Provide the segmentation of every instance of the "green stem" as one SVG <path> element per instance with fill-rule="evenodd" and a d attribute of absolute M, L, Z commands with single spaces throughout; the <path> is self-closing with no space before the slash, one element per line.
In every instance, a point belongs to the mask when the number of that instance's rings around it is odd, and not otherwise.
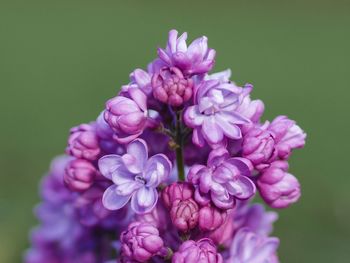
<path fill-rule="evenodd" d="M 176 152 L 176 157 L 177 165 L 179 180 L 181 181 L 185 181 L 184 163 L 183 152 L 183 137 L 181 121 L 181 111 L 178 111 L 176 114 L 176 145 L 177 143 Z"/>

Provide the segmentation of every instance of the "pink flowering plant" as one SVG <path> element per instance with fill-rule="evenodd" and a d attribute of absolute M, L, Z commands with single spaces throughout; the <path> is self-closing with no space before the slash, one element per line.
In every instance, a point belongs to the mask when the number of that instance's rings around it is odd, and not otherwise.
<path fill-rule="evenodd" d="M 171 30 L 165 49 L 159 48 L 157 58 L 150 63 L 146 70 L 136 69 L 130 76 L 130 83 L 122 86 L 118 95 L 108 100 L 105 107 L 95 121 L 72 128 L 67 143 L 66 154 L 55 159 L 48 174 L 43 180 L 41 186 L 41 202 L 35 210 L 40 225 L 31 231 L 31 248 L 25 253 L 25 263 L 129 262 L 218 263 L 224 262 L 243 263 L 277 263 L 279 239 L 270 235 L 278 213 L 265 210 L 264 206 L 251 202 L 258 193 L 268 206 L 279 209 L 288 207 L 300 199 L 300 185 L 296 177 L 288 172 L 288 160 L 293 150 L 304 146 L 306 135 L 296 123 L 285 116 L 278 116 L 272 121 L 260 121 L 264 110 L 264 102 L 250 98 L 253 87 L 249 83 L 240 87 L 230 80 L 231 70 L 210 74 L 215 64 L 215 50 L 208 47 L 206 36 L 199 38 L 187 45 L 187 33 L 178 36 L 177 30 Z"/>

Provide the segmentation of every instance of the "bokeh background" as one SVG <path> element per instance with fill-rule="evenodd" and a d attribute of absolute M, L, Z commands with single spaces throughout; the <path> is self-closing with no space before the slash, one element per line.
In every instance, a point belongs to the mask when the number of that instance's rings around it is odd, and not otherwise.
<path fill-rule="evenodd" d="M 128 82 L 128 75 L 136 67 L 144 68 L 156 54 L 156 47 L 165 45 L 168 30 L 172 28 L 189 32 L 190 40 L 205 34 L 209 37 L 209 45 L 217 50 L 216 70 L 232 69 L 234 79 L 238 84 L 254 83 L 253 97 L 262 99 L 266 104 L 265 119 L 270 119 L 279 114 L 285 114 L 296 120 L 308 134 L 306 149 L 295 151 L 291 163 L 291 170 L 301 181 L 303 193 L 301 201 L 289 209 L 282 211 L 274 233 L 282 239 L 279 252 L 282 263 L 325 262 L 350 262 L 350 175 L 348 171 L 349 156 L 350 112 L 349 100 L 350 54 L 350 3 L 339 0 L 315 0 L 273 1 L 269 0 L 231 1 L 130 1 L 104 0 L 97 1 L 0 0 L 0 210 L 0 263 L 20 262 L 23 252 L 28 245 L 27 237 L 30 227 L 37 224 L 31 210 L 39 200 L 37 190 L 40 179 L 48 168 L 51 158 L 64 151 L 69 128 L 80 123 L 93 120 L 103 108 L 106 100 L 116 94 L 120 86 Z"/>

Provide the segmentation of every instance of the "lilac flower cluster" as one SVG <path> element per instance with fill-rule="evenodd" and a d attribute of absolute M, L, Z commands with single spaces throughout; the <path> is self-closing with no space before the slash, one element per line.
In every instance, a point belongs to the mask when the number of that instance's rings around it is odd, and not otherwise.
<path fill-rule="evenodd" d="M 147 70 L 137 69 L 130 74 L 130 83 L 123 86 L 117 96 L 108 100 L 104 109 L 95 121 L 71 129 L 65 156 L 60 157 L 53 162 L 50 172 L 44 179 L 41 188 L 42 202 L 35 211 L 41 224 L 31 232 L 32 247 L 25 254 L 25 262 L 31 263 L 56 262 L 72 263 L 79 262 L 97 263 L 102 262 L 162 262 L 185 263 L 199 262 L 218 263 L 224 262 L 243 263 L 278 263 L 277 250 L 280 241 L 275 237 L 270 237 L 277 214 L 273 212 L 266 212 L 264 206 L 250 202 L 258 192 L 267 205 L 273 208 L 286 208 L 300 198 L 300 183 L 288 170 L 288 159 L 294 149 L 304 147 L 306 135 L 296 123 L 285 116 L 279 116 L 272 121 L 261 122 L 264 106 L 263 101 L 251 99 L 252 85 L 248 84 L 241 87 L 230 81 L 231 70 L 209 74 L 215 63 L 215 51 L 208 46 L 206 37 L 200 37 L 187 46 L 187 33 L 178 36 L 177 30 L 170 30 L 166 49 L 159 48 L 157 58 L 149 64 Z"/>

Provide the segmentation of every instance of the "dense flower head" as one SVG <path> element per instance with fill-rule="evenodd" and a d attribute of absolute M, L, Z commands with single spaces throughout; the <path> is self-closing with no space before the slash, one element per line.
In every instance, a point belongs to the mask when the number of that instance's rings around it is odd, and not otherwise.
<path fill-rule="evenodd" d="M 256 191 L 270 208 L 285 208 L 298 201 L 301 195 L 301 189 L 298 179 L 288 172 L 288 159 L 293 151 L 305 145 L 306 134 L 295 121 L 281 114 L 271 121 L 262 121 L 265 105 L 261 100 L 252 97 L 253 84 L 239 85 L 232 81 L 230 69 L 213 73 L 216 51 L 208 47 L 208 38 L 203 36 L 187 44 L 187 32 L 179 36 L 177 30 L 170 30 L 166 47 L 158 49 L 157 56 L 148 65 L 146 69 L 136 68 L 129 76 L 129 80 L 105 105 L 93 122 L 71 128 L 65 155 L 57 158 L 52 162 L 49 173 L 42 180 L 40 192 L 42 201 L 34 210 L 39 224 L 30 234 L 31 248 L 27 250 L 24 259 L 25 263 L 90 263 L 113 262 L 134 263 L 151 262 L 195 263 L 278 263 L 277 250 L 280 240 L 270 236 L 278 216 L 276 212 L 266 210 L 264 206 L 253 202 Z"/>

